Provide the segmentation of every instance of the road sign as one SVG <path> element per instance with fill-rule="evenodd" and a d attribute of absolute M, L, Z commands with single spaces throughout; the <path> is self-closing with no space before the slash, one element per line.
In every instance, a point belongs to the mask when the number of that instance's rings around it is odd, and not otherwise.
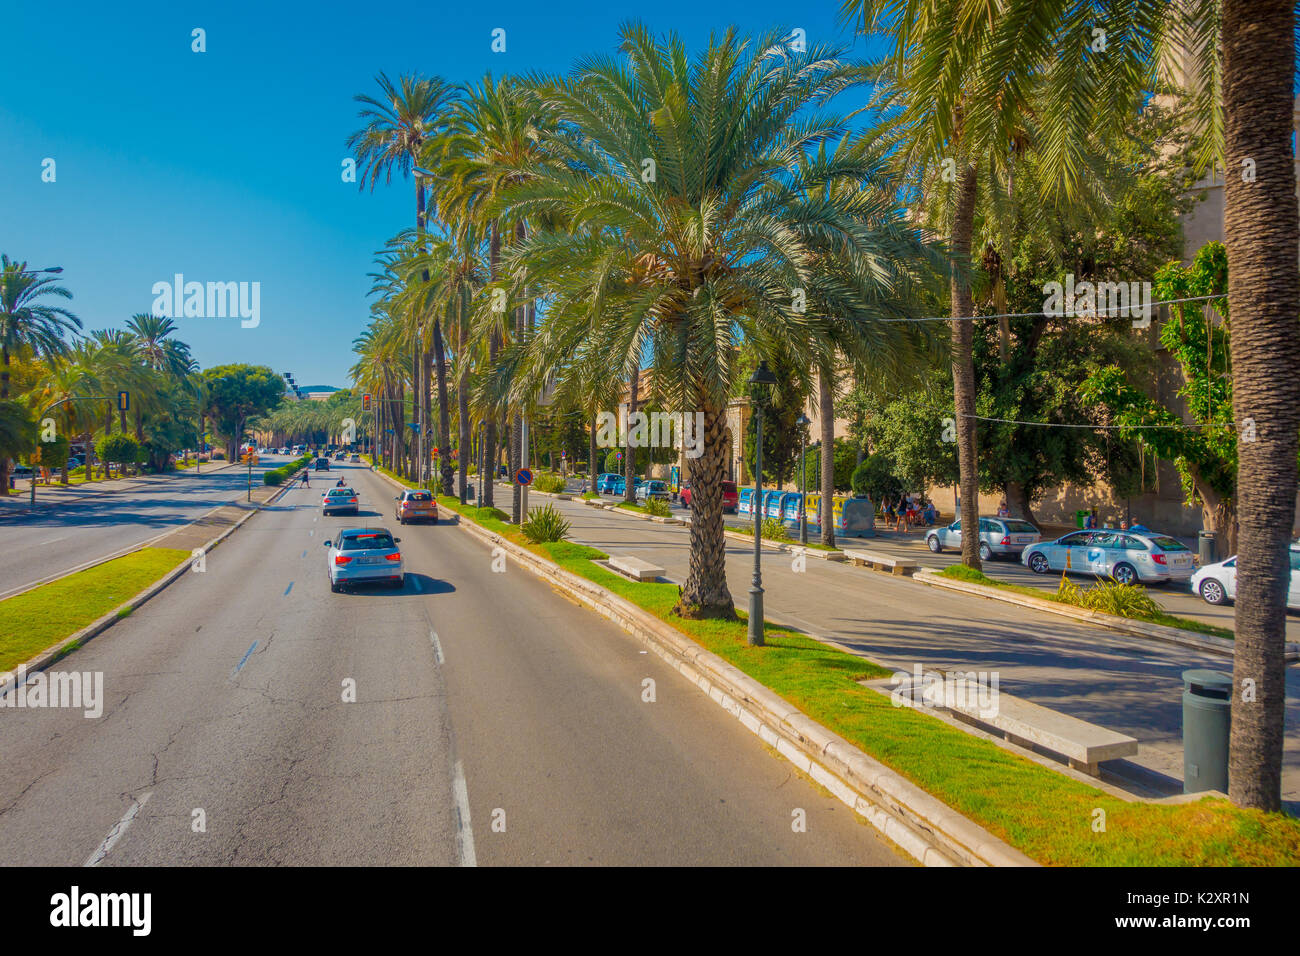
<path fill-rule="evenodd" d="M 125 412 L 129 410 L 129 391 L 122 390 L 117 392 L 117 406 L 120 411 Z"/>
<path fill-rule="evenodd" d="M 533 480 L 533 475 L 530 469 L 526 468 L 519 468 L 515 474 L 514 479 L 517 484 L 524 486 L 531 484 Z"/>

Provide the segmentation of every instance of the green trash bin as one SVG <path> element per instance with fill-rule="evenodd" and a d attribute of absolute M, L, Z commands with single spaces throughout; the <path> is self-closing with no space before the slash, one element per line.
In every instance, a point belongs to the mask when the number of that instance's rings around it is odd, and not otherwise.
<path fill-rule="evenodd" d="M 1230 675 L 1207 669 L 1193 669 L 1181 673 L 1185 684 L 1183 696 L 1184 792 L 1191 793 L 1212 790 L 1228 793 L 1228 760 L 1232 682 Z"/>
<path fill-rule="evenodd" d="M 1076 528 L 1081 529 L 1085 528 L 1085 523 L 1090 514 L 1090 510 L 1078 510 L 1076 513 Z"/>

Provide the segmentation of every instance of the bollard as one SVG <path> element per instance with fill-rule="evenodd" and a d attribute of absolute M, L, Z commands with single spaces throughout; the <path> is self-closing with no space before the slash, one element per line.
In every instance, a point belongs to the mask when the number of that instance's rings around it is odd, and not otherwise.
<path fill-rule="evenodd" d="M 1184 683 L 1183 701 L 1184 794 L 1212 790 L 1228 793 L 1228 760 L 1232 680 L 1229 675 L 1206 669 L 1193 669 L 1182 672 Z"/>

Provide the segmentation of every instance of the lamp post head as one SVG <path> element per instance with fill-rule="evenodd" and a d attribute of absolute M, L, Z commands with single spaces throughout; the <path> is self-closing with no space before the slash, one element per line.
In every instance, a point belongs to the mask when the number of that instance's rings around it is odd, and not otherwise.
<path fill-rule="evenodd" d="M 764 359 L 759 365 L 749 379 L 748 383 L 755 401 L 761 403 L 766 400 L 769 390 L 777 384 L 777 378 L 768 368 Z"/>
<path fill-rule="evenodd" d="M 801 413 L 795 423 L 795 424 L 801 428 L 807 427 L 812 423 L 805 413 Z"/>

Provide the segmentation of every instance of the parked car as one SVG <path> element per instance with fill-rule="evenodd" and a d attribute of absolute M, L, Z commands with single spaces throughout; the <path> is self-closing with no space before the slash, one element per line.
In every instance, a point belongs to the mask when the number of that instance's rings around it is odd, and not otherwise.
<path fill-rule="evenodd" d="M 332 513 L 346 513 L 357 514 L 359 505 L 357 491 L 349 487 L 335 487 L 327 489 L 322 497 L 322 515 L 328 515 Z"/>
<path fill-rule="evenodd" d="M 409 489 L 394 498 L 396 503 L 395 510 L 395 516 L 400 525 L 410 521 L 425 520 L 437 524 L 439 516 L 437 502 L 432 493 L 428 490 L 416 489 Z"/>
<path fill-rule="evenodd" d="M 979 556 L 982 561 L 1009 555 L 1019 558 L 1026 547 L 1042 540 L 1037 528 L 1029 522 L 1017 518 L 981 517 L 979 521 Z M 962 546 L 961 520 L 956 520 L 951 525 L 937 527 L 926 533 L 926 544 L 933 553 L 941 553 L 945 548 L 960 550 Z"/>
<path fill-rule="evenodd" d="M 353 584 L 383 582 L 400 589 L 404 583 L 404 567 L 400 551 L 397 547 L 401 539 L 393 537 L 386 528 L 372 529 L 350 529 L 339 532 L 336 539 L 322 542 L 327 550 L 327 571 L 332 591 L 338 592 Z"/>
<path fill-rule="evenodd" d="M 318 457 L 315 462 L 315 471 L 319 472 L 322 471 L 330 471 L 330 462 L 328 458 L 324 457 Z"/>
<path fill-rule="evenodd" d="M 1200 568 L 1191 576 L 1190 583 L 1193 592 L 1199 594 L 1208 604 L 1221 605 L 1235 601 L 1237 555 L 1229 559 Z M 1287 601 L 1288 608 L 1300 610 L 1300 545 L 1293 544 L 1289 550 L 1290 568 L 1290 577 Z"/>
<path fill-rule="evenodd" d="M 1041 574 L 1070 570 L 1111 577 L 1120 583 L 1188 581 L 1195 572 L 1192 552 L 1177 539 L 1157 533 L 1137 533 L 1107 529 L 1076 531 L 1052 542 L 1035 544 L 1025 549 L 1022 560 L 1033 572 Z"/>
<path fill-rule="evenodd" d="M 616 481 L 622 477 L 615 473 L 604 473 L 597 476 L 596 486 L 595 490 L 599 493 L 604 494 L 613 494 Z"/>
<path fill-rule="evenodd" d="M 354 453 L 350 457 L 349 461 L 352 463 L 359 463 L 361 460 L 359 454 Z"/>
<path fill-rule="evenodd" d="M 722 481 L 724 513 L 737 514 L 739 502 L 739 493 L 736 483 L 731 481 Z M 690 509 L 692 493 L 689 481 L 681 485 L 680 497 L 684 506 Z"/>
<path fill-rule="evenodd" d="M 660 480 L 648 480 L 635 486 L 635 497 L 638 502 L 645 503 L 651 498 L 668 501 L 670 497 L 667 483 Z"/>
<path fill-rule="evenodd" d="M 612 493 L 617 496 L 624 496 L 626 489 L 626 481 L 625 476 L 620 475 L 616 477 Z M 634 477 L 633 491 L 635 496 L 635 489 L 643 483 L 644 479 L 638 477 Z"/>

